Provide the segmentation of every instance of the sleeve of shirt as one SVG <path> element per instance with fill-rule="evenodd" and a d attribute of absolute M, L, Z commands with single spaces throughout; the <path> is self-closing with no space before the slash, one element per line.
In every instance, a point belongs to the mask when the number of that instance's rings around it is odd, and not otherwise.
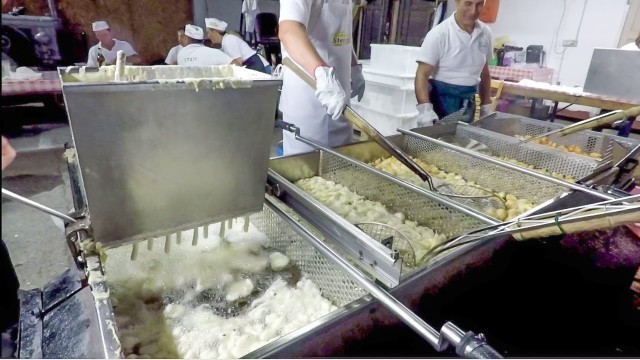
<path fill-rule="evenodd" d="M 215 61 L 216 65 L 226 65 L 230 64 L 233 60 L 231 57 L 224 52 L 216 49 L 212 49 L 215 50 L 213 54 Z"/>
<path fill-rule="evenodd" d="M 487 26 L 485 32 L 489 46 L 488 45 L 487 58 L 487 63 L 491 61 L 492 60 L 494 56 L 493 49 L 493 41 L 491 29 Z"/>
<path fill-rule="evenodd" d="M 87 61 L 87 66 L 92 67 L 98 67 L 97 58 L 97 54 L 94 47 L 93 47 L 89 49 Z"/>
<path fill-rule="evenodd" d="M 226 35 L 228 38 L 225 44 L 225 50 L 224 48 L 226 55 L 227 55 L 233 59 L 241 58 L 242 61 L 242 58 L 241 39 L 236 36 L 232 35 Z"/>
<path fill-rule="evenodd" d="M 416 61 L 421 62 L 428 64 L 432 66 L 437 66 L 442 53 L 441 46 L 440 37 L 437 32 L 432 30 L 426 36 L 422 44 L 418 55 Z"/>
<path fill-rule="evenodd" d="M 171 65 L 172 63 L 172 54 L 174 50 L 174 48 L 171 48 L 166 57 L 164 61 L 166 63 L 164 64 Z"/>
<path fill-rule="evenodd" d="M 310 16 L 311 10 L 312 0 L 280 0 L 280 11 L 279 22 L 287 20 L 296 21 L 303 24 L 306 27 L 308 27 Z"/>
<path fill-rule="evenodd" d="M 133 48 L 128 42 L 125 42 L 123 48 L 123 50 L 126 56 L 130 56 L 137 55 L 137 53 Z"/>

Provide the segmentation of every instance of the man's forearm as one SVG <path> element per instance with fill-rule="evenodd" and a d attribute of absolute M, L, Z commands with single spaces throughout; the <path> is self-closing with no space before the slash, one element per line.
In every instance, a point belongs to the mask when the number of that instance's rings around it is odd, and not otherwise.
<path fill-rule="evenodd" d="M 420 63 L 417 70 L 414 85 L 416 97 L 418 104 L 430 103 L 429 92 L 429 79 L 433 70 L 432 66 L 424 63 Z"/>
<path fill-rule="evenodd" d="M 310 74 L 314 76 L 316 68 L 320 66 L 329 66 L 320 56 L 307 35 L 305 27 L 300 22 L 286 20 L 281 22 L 279 26 L 279 38 L 289 54 L 295 62 L 301 66 Z"/>
<path fill-rule="evenodd" d="M 489 69 L 486 63 L 481 73 L 481 80 L 479 86 L 479 93 L 482 105 L 491 104 L 492 100 L 491 99 L 491 79 Z"/>

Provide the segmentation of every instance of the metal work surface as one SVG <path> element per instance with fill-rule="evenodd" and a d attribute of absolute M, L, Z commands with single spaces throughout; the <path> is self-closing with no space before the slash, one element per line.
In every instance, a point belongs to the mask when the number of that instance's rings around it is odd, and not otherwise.
<path fill-rule="evenodd" d="M 154 80 L 132 83 L 78 83 L 76 78 L 62 84 L 79 164 L 85 189 L 95 241 L 112 245 L 133 240 L 140 240 L 223 220 L 260 210 L 262 206 L 270 144 L 270 134 L 272 130 L 279 80 L 262 79 L 253 74 L 245 80 L 246 69 L 233 70 L 232 77 L 215 79 L 216 73 L 201 81 L 197 79 L 169 81 L 166 73 L 162 83 Z M 180 75 L 188 78 L 188 72 L 182 68 Z M 69 76 L 60 70 L 63 80 Z M 201 68 L 198 73 L 201 79 L 203 72 Z"/>

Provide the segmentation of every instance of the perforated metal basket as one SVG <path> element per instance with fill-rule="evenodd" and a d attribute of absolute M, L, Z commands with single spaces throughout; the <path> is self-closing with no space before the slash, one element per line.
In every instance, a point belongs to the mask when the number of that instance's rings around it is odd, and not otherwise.
<path fill-rule="evenodd" d="M 497 113 L 491 116 L 474 123 L 473 126 L 511 137 L 518 135 L 525 136 L 535 136 L 540 135 L 549 131 L 560 129 L 564 125 L 524 117 L 516 115 L 501 113 Z M 590 131 L 582 131 L 562 137 L 556 134 L 548 137 L 557 144 L 566 146 L 577 145 L 586 153 L 598 153 L 602 155 L 602 160 L 606 162 L 611 160 L 612 155 L 613 143 L 619 145 L 628 152 L 640 144 L 640 141 L 600 132 Z M 585 156 L 575 155 L 541 145 L 540 146 L 569 156 L 576 159 L 583 158 L 582 161 L 591 160 L 597 164 L 600 162 L 596 159 L 591 159 Z M 533 145 L 532 149 L 541 149 Z M 511 144 L 522 144 L 519 141 Z"/>
<path fill-rule="evenodd" d="M 322 295 L 338 307 L 344 306 L 367 294 L 358 285 L 349 278 L 343 270 L 321 254 L 307 241 L 303 239 L 274 212 L 268 206 L 264 206 L 263 211 L 255 214 L 250 217 L 252 223 L 269 238 L 265 246 L 287 255 L 291 261 L 296 266 L 321 289 Z M 274 206 L 297 217 L 291 210 L 282 204 L 276 199 L 271 198 L 270 203 Z M 299 220 L 304 227 L 314 233 L 317 237 L 321 237 L 320 233 L 301 220 Z"/>
<path fill-rule="evenodd" d="M 493 152 L 494 156 L 505 157 L 516 160 L 532 165 L 538 169 L 547 169 L 552 173 L 556 173 L 572 177 L 577 180 L 584 178 L 610 165 L 610 159 L 599 160 L 575 154 L 560 151 L 546 146 L 533 143 L 525 143 L 516 138 L 487 130 L 471 126 L 457 125 L 454 136 L 475 140 L 484 144 Z"/>
<path fill-rule="evenodd" d="M 390 287 L 397 286 L 401 275 L 405 276 L 416 269 L 399 268 L 393 252 L 339 215 L 293 184 L 299 180 L 318 176 L 346 187 L 351 191 L 369 200 L 379 202 L 393 213 L 402 212 L 407 219 L 429 228 L 449 239 L 497 223 L 497 221 L 466 206 L 457 204 L 442 196 L 429 192 L 424 189 L 399 180 L 374 168 L 331 151 L 320 150 L 309 153 L 272 159 L 270 163 L 269 181 L 282 192 L 279 198 L 307 220 L 337 241 L 361 264 L 363 269 Z"/>

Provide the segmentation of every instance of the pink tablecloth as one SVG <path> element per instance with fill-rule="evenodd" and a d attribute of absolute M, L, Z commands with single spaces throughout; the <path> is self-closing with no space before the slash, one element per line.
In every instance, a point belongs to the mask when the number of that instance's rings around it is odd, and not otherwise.
<path fill-rule="evenodd" d="M 53 71 L 48 72 L 43 72 L 43 75 L 42 79 L 34 80 L 2 80 L 2 96 L 26 95 L 43 94 L 56 94 L 62 92 L 62 87 L 57 72 Z"/>
<path fill-rule="evenodd" d="M 524 79 L 527 79 L 540 82 L 552 83 L 554 70 L 550 68 L 521 68 L 507 67 L 489 66 L 491 77 L 495 79 L 518 82 Z"/>

